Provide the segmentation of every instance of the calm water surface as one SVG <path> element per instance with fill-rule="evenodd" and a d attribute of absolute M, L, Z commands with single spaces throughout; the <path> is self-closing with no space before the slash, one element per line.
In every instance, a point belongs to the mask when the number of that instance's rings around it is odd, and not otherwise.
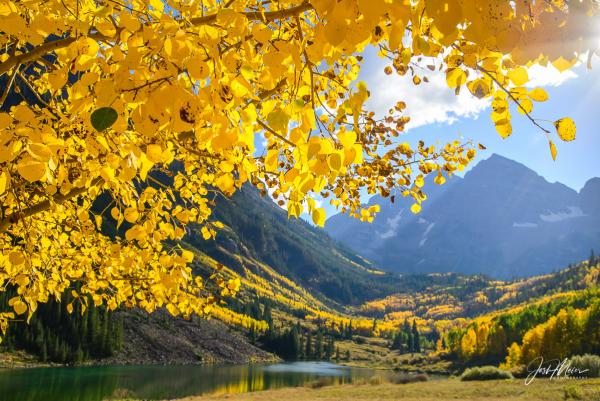
<path fill-rule="evenodd" d="M 297 362 L 269 365 L 176 366 L 114 366 L 45 368 L 0 370 L 0 401 L 98 401 L 118 398 L 159 399 L 168 399 L 200 394 L 248 392 L 283 387 L 302 386 L 319 378 L 326 377 L 339 384 L 349 383 L 358 378 L 368 378 L 374 375 L 374 371 L 369 369 L 343 367 L 335 364 L 323 362 Z"/>

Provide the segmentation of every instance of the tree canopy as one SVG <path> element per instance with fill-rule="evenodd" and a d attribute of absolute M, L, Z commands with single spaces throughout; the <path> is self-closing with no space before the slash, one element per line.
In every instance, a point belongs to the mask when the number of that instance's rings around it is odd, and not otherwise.
<path fill-rule="evenodd" d="M 534 103 L 548 100 L 543 88 L 525 89 L 531 64 L 553 65 L 561 71 L 592 58 L 598 44 L 599 6 L 597 1 L 401 0 L 226 0 L 76 0 L 18 1 L 0 0 L 0 157 L 0 248 L 0 285 L 16 287 L 17 295 L 9 301 L 13 309 L 0 315 L 0 330 L 16 315 L 33 314 L 38 304 L 67 291 L 82 304 L 139 306 L 149 311 L 165 306 L 172 314 L 207 313 L 220 294 L 229 296 L 238 290 L 239 280 L 213 276 L 219 291 L 207 290 L 206 283 L 191 273 L 193 254 L 177 245 L 190 223 L 199 225 L 206 240 L 213 238 L 221 224 L 210 217 L 214 196 L 229 196 L 247 182 L 267 192 L 294 217 L 308 211 L 316 224 L 323 225 L 326 211 L 316 206 L 315 197 L 328 198 L 333 206 L 361 220 L 371 221 L 378 207 L 362 207 L 359 195 L 365 192 L 389 196 L 393 188 L 414 199 L 413 212 L 418 213 L 426 195 L 421 191 L 424 175 L 434 173 L 438 184 L 474 159 L 477 147 L 469 143 L 451 142 L 438 147 L 420 141 L 414 148 L 401 136 L 408 119 L 402 94 L 386 116 L 378 116 L 364 107 L 371 93 L 358 77 L 366 47 L 375 47 L 388 62 L 386 74 L 412 75 L 415 85 L 423 84 L 429 71 L 444 71 L 450 91 L 466 91 L 491 101 L 491 119 L 501 137 L 511 136 L 510 104 L 548 136 L 553 157 L 557 156 L 552 136 L 571 141 L 575 136 L 575 123 L 566 117 L 551 123 L 532 117 Z M 115 221 L 117 232 L 110 235 L 101 229 L 106 220 Z M 101 211 L 91 207 L 100 195 L 110 199 Z M 267 146 L 256 146 L 264 137 Z"/>

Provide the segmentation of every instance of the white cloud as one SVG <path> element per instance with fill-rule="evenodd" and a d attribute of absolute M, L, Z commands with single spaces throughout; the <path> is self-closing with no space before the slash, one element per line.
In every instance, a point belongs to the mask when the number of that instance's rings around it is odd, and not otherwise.
<path fill-rule="evenodd" d="M 369 71 L 376 71 L 373 75 L 365 78 L 371 93 L 370 97 L 367 103 L 367 109 L 374 111 L 379 116 L 386 115 L 388 110 L 401 100 L 408 104 L 405 113 L 412 119 L 407 125 L 407 129 L 438 123 L 443 124 L 451 124 L 462 118 L 475 118 L 490 105 L 490 99 L 478 99 L 471 94 L 466 87 L 462 87 L 460 94 L 456 96 L 453 89 L 447 88 L 444 71 L 426 72 L 429 82 L 423 82 L 418 86 L 413 84 L 411 75 L 400 76 L 395 73 L 389 76 L 384 73 L 383 69 L 386 64 L 381 60 L 377 60 Z M 571 79 L 577 77 L 576 73 L 570 70 L 561 73 L 557 69 L 550 65 L 546 68 L 536 65 L 529 69 L 530 82 L 526 85 L 530 87 L 547 86 L 558 86 Z"/>
<path fill-rule="evenodd" d="M 427 72 L 429 83 L 423 82 L 419 86 L 414 85 L 410 76 L 399 76 L 395 74 L 388 76 L 383 72 L 383 64 L 371 78 L 367 80 L 371 95 L 367 103 L 367 109 L 375 111 L 378 116 L 382 116 L 399 101 L 403 101 L 408 105 L 404 113 L 412 118 L 407 125 L 407 129 L 435 123 L 444 123 L 451 124 L 461 118 L 474 118 L 489 105 L 489 100 L 481 100 L 474 97 L 464 87 L 459 96 L 455 95 L 453 90 L 447 87 L 444 73 L 436 72 Z"/>
<path fill-rule="evenodd" d="M 576 78 L 577 74 L 572 70 L 563 71 L 562 73 L 550 64 L 546 67 L 536 64 L 529 68 L 528 70 L 530 81 L 525 85 L 528 87 L 543 87 L 552 86 L 554 87 L 562 85 L 566 81 Z"/>

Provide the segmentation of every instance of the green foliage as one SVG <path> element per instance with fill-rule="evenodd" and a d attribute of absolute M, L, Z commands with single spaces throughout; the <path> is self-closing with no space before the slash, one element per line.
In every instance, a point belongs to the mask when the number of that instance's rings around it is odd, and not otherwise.
<path fill-rule="evenodd" d="M 91 114 L 90 119 L 92 126 L 98 131 L 103 131 L 111 126 L 115 123 L 118 118 L 118 114 L 116 110 L 111 107 L 102 107 L 97 109 Z"/>
<path fill-rule="evenodd" d="M 402 324 L 397 332 L 394 336 L 391 346 L 391 349 L 399 350 L 401 354 L 406 353 L 421 352 L 421 338 L 415 321 L 414 319 L 411 326 L 408 321 L 409 320 L 404 320 L 403 324 Z"/>
<path fill-rule="evenodd" d="M 467 369 L 460 377 L 461 381 L 468 381 L 491 380 L 497 380 L 512 379 L 513 377 L 511 373 L 500 369 L 496 367 L 492 366 L 484 366 L 480 367 L 476 367 Z"/>

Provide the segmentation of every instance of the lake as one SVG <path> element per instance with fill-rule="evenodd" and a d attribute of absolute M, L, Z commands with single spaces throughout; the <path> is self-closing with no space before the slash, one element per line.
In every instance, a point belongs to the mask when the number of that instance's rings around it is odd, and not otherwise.
<path fill-rule="evenodd" d="M 346 367 L 326 362 L 294 362 L 269 365 L 223 365 L 201 366 L 116 366 L 64 367 L 0 370 L 0 401 L 98 401 L 119 398 L 154 399 L 169 399 L 202 394 L 249 392 L 284 387 L 301 386 L 320 378 L 327 378 L 337 384 L 350 383 L 358 378 L 370 378 L 376 373 L 370 369 Z"/>

